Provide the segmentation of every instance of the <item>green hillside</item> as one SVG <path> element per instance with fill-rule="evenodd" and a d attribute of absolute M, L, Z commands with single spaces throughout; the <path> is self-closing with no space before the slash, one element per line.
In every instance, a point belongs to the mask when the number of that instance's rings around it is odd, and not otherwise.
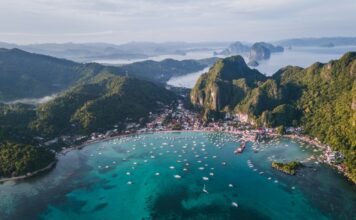
<path fill-rule="evenodd" d="M 38 141 L 36 137 L 42 137 L 46 140 L 54 137 L 63 135 L 88 134 L 93 131 L 105 131 L 118 125 L 117 129 L 123 129 L 127 123 L 144 121 L 151 112 L 157 112 L 165 105 L 169 104 L 176 99 L 176 95 L 155 83 L 121 75 L 123 68 L 106 66 L 94 63 L 86 64 L 80 64 L 65 60 L 25 52 L 20 50 L 0 50 L 0 100 L 8 100 L 29 97 L 39 97 L 59 92 L 56 98 L 44 104 L 37 106 L 22 104 L 0 104 L 0 176 L 16 176 L 45 167 L 54 160 L 54 154 L 44 147 L 38 147 Z"/>
<path fill-rule="evenodd" d="M 88 134 L 91 132 L 103 132 L 109 129 L 113 129 L 116 124 L 119 130 L 125 128 L 126 123 L 137 122 L 144 122 L 148 117 L 150 112 L 156 112 L 176 100 L 176 95 L 168 90 L 153 83 L 133 78 L 114 75 L 112 74 L 102 73 L 92 78 L 78 84 L 74 86 L 62 93 L 54 99 L 35 108 L 34 106 L 22 104 L 0 104 L 0 176 L 12 176 L 21 175 L 34 170 L 47 166 L 54 159 L 54 155 L 44 148 L 33 147 L 39 144 L 35 139 L 36 136 L 44 137 L 47 140 L 54 137 L 63 135 Z"/>
<path fill-rule="evenodd" d="M 275 127 L 281 125 L 290 126 L 302 125 L 306 133 L 333 147 L 334 149 L 343 151 L 346 156 L 346 165 L 351 176 L 356 182 L 356 80 L 356 52 L 346 54 L 338 60 L 332 61 L 326 64 L 316 63 L 305 69 L 298 67 L 285 67 L 271 77 L 266 77 L 254 70 L 248 68 L 241 58 L 228 58 L 217 62 L 213 68 L 199 79 L 191 93 L 191 102 L 197 107 L 202 108 L 204 113 L 209 112 L 206 118 L 210 115 L 217 116 L 219 112 L 229 111 L 248 116 L 249 120 L 259 126 Z M 231 67 L 220 63 L 228 62 L 232 59 L 241 61 L 231 63 Z M 238 73 L 243 68 L 243 74 Z"/>
<path fill-rule="evenodd" d="M 163 104 L 169 104 L 175 97 L 175 95 L 163 88 L 151 83 L 133 78 L 117 76 L 110 74 L 99 74 L 87 83 L 77 85 L 51 101 L 39 106 L 38 110 L 37 119 L 30 125 L 36 130 L 52 134 L 67 133 L 71 130 L 85 132 L 103 130 L 110 128 L 127 120 L 137 121 L 139 119 L 147 116 L 149 112 L 153 112 L 160 108 Z"/>
<path fill-rule="evenodd" d="M 8 105 L 0 103 L 0 143 L 5 140 L 10 141 L 30 142 L 32 138 L 31 137 L 32 133 L 28 127 L 30 123 L 36 118 L 36 112 L 33 106 L 29 105 L 21 104 L 10 104 Z"/>
<path fill-rule="evenodd" d="M 208 59 L 194 60 L 184 60 L 180 61 L 171 59 L 166 59 L 162 61 L 154 61 L 150 60 L 128 64 L 120 66 L 123 72 L 141 79 L 145 79 L 150 81 L 162 83 L 166 83 L 171 77 L 183 75 L 189 73 L 198 71 L 203 69 L 208 66 L 212 65 L 216 60 L 216 58 L 206 58 Z"/>
<path fill-rule="evenodd" d="M 27 174 L 29 172 L 46 167 L 49 163 L 53 162 L 55 158 L 53 153 L 46 149 L 34 146 L 35 142 L 34 138 L 34 133 L 29 129 L 29 125 L 36 117 L 36 113 L 33 106 L 21 104 L 12 104 L 10 105 L 0 104 L 0 177 L 4 176 L 9 177 Z"/>

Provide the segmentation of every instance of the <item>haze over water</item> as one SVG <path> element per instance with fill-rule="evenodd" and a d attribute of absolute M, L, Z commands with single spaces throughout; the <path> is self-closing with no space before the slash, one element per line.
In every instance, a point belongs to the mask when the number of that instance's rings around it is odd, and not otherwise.
<path fill-rule="evenodd" d="M 223 133 L 175 132 L 173 133 L 157 133 L 126 137 L 91 144 L 80 150 L 74 150 L 61 157 L 55 169 L 38 177 L 16 183 L 7 183 L 0 185 L 0 219 L 64 219 L 68 220 L 113 219 L 176 219 L 183 218 L 200 219 L 204 218 L 213 219 L 292 219 L 352 219 L 356 205 L 356 192 L 354 187 L 335 171 L 323 165 L 317 165 L 315 161 L 305 162 L 306 167 L 299 171 L 296 176 L 289 176 L 271 169 L 271 161 L 296 160 L 304 161 L 312 155 L 317 156 L 321 153 L 306 144 L 285 139 L 279 139 L 268 143 L 254 144 L 259 153 L 252 152 L 252 143 L 248 143 L 246 150 L 240 156 L 232 153 L 239 144 L 239 137 Z M 235 202 L 239 207 L 232 206 Z"/>
<path fill-rule="evenodd" d="M 287 49 L 282 53 L 275 53 L 271 54 L 271 58 L 263 61 L 259 61 L 259 66 L 249 68 L 255 68 L 261 72 L 269 76 L 272 75 L 280 69 L 289 65 L 295 66 L 299 66 L 304 68 L 309 66 L 316 62 L 326 63 L 334 59 L 339 59 L 344 53 L 352 51 L 356 51 L 356 46 L 340 46 L 336 47 L 329 48 L 323 47 L 293 47 L 291 50 Z M 173 77 L 167 82 L 169 85 L 181 87 L 192 88 L 200 75 L 208 70 L 208 68 L 201 71 L 199 71 L 189 74 L 183 76 Z M 248 55 L 243 55 L 246 62 L 248 62 Z"/>

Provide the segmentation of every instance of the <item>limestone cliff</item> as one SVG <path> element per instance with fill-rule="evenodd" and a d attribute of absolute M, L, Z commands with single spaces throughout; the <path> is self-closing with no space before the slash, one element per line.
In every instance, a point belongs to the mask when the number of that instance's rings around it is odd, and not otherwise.
<path fill-rule="evenodd" d="M 191 93 L 191 100 L 194 105 L 215 111 L 228 111 L 234 109 L 236 103 L 242 100 L 248 91 L 257 86 L 258 83 L 262 82 L 267 78 L 256 70 L 253 70 L 249 68 L 241 56 L 233 56 L 228 58 L 218 60 L 210 70 L 199 78 Z"/>

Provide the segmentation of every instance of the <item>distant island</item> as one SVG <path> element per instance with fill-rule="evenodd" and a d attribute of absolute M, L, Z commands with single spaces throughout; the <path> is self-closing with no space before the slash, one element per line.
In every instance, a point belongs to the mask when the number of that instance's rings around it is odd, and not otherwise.
<path fill-rule="evenodd" d="M 215 57 L 217 55 L 223 55 L 228 56 L 237 54 L 248 53 L 250 50 L 250 46 L 238 41 L 229 45 L 228 48 L 225 49 L 219 52 L 215 51 L 214 53 Z"/>
<path fill-rule="evenodd" d="M 260 42 L 253 44 L 250 50 L 249 56 L 249 60 L 251 61 L 255 60 L 256 61 L 267 59 L 269 59 L 271 55 L 271 53 L 276 53 L 285 51 L 284 50 L 284 48 L 280 46 L 275 46 L 271 44 L 263 42 Z"/>
<path fill-rule="evenodd" d="M 322 37 L 318 38 L 301 38 L 287 39 L 274 42 L 276 44 L 286 47 L 323 47 L 327 45 L 330 46 L 345 46 L 356 45 L 356 37 Z"/>
<path fill-rule="evenodd" d="M 225 49 L 220 52 L 214 52 L 214 55 L 225 55 L 223 56 L 240 55 L 245 54 L 248 56 L 250 63 L 249 61 L 250 66 L 258 66 L 258 62 L 257 61 L 269 59 L 272 53 L 284 52 L 284 48 L 281 46 L 276 46 L 270 43 L 262 42 L 257 42 L 253 44 L 250 46 L 246 44 L 244 44 L 240 42 L 236 42 L 231 44 L 230 44 L 228 48 Z"/>
<path fill-rule="evenodd" d="M 0 42 L 0 48 L 9 49 L 19 49 L 33 53 L 41 54 L 54 57 L 68 59 L 78 62 L 92 62 L 98 60 L 112 60 L 121 59 L 125 60 L 140 59 L 148 59 L 151 57 L 165 55 L 179 55 L 184 56 L 188 52 L 214 50 L 211 48 L 225 48 L 230 43 L 224 42 L 203 42 L 199 43 L 181 42 L 166 42 L 162 43 L 148 42 L 130 42 L 122 44 L 104 43 L 52 43 L 32 44 L 22 45 L 4 42 Z"/>
<path fill-rule="evenodd" d="M 242 54 L 248 55 L 251 47 L 256 42 L 246 42 L 237 41 L 233 42 L 202 42 L 198 43 L 186 42 L 167 42 L 163 43 L 147 42 L 131 42 L 122 44 L 104 43 L 51 43 L 33 44 L 21 45 L 12 43 L 0 42 L 0 48 L 13 49 L 17 48 L 29 52 L 73 60 L 79 62 L 92 62 L 96 60 L 108 60 L 123 59 L 127 60 L 138 59 L 150 59 L 150 57 L 165 55 L 184 55 L 190 52 L 199 51 L 215 51 L 214 56 L 220 55 L 227 56 Z M 356 37 L 322 37 L 320 38 L 300 38 L 286 39 L 268 42 L 267 43 L 274 45 L 279 45 L 285 48 L 300 47 L 322 47 L 334 45 L 335 47 L 339 46 L 356 45 Z"/>

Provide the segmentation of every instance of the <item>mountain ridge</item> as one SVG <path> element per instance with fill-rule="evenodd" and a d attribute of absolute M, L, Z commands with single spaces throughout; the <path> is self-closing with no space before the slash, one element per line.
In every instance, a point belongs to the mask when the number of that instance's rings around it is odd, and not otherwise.
<path fill-rule="evenodd" d="M 215 61 L 215 58 L 196 60 L 188 60 L 178 61 L 170 59 L 159 61 L 146 61 L 118 66 L 109 66 L 96 63 L 79 63 L 64 59 L 39 54 L 31 53 L 18 49 L 0 49 L 0 101 L 9 101 L 26 98 L 40 98 L 58 93 L 76 84 L 89 79 L 101 73 L 109 73 L 121 76 L 130 76 L 164 85 L 171 77 L 197 71 L 203 69 Z"/>

